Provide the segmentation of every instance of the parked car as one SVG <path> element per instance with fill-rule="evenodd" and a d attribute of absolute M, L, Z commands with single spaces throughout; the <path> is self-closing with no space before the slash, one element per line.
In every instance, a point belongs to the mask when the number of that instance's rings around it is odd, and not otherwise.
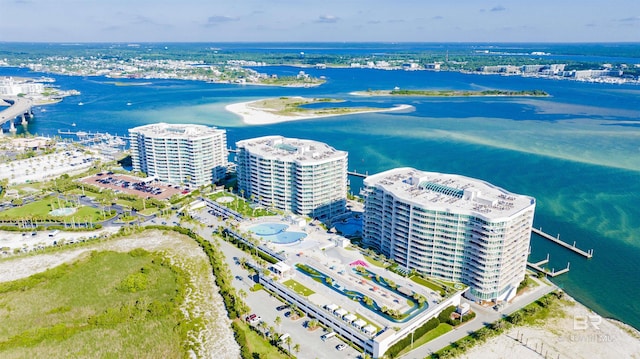
<path fill-rule="evenodd" d="M 336 347 L 337 350 L 340 351 L 344 350 L 346 348 L 346 344 L 342 343 L 340 345 L 339 343 Z"/>
<path fill-rule="evenodd" d="M 281 311 L 288 308 L 290 306 L 288 305 L 281 305 L 277 307 L 276 306 L 277 311 Z"/>

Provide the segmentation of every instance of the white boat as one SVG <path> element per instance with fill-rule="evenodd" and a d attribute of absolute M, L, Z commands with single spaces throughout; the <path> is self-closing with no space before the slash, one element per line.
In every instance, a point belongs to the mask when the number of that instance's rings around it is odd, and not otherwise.
<path fill-rule="evenodd" d="M 133 104 L 131 102 L 126 102 L 128 103 L 125 105 L 130 106 Z"/>
<path fill-rule="evenodd" d="M 70 125 L 73 127 L 77 126 L 76 125 L 76 123 L 74 122 Z"/>
<path fill-rule="evenodd" d="M 83 102 L 79 102 L 78 104 L 79 106 L 83 106 L 85 104 Z"/>

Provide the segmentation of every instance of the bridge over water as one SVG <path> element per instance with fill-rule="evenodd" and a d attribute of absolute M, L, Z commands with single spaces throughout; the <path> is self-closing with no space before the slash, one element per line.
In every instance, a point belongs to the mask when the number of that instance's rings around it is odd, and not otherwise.
<path fill-rule="evenodd" d="M 0 110 L 4 104 L 9 106 L 0 111 L 0 134 L 2 131 L 2 126 L 9 121 L 10 125 L 10 132 L 16 132 L 15 120 L 20 120 L 21 125 L 26 125 L 29 119 L 33 118 L 32 108 L 34 104 L 33 100 L 27 98 L 14 96 L 5 96 L 0 99 Z"/>

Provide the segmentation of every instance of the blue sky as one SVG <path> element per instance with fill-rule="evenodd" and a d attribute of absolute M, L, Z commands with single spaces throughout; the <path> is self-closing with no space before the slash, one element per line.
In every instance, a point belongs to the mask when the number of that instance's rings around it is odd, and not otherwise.
<path fill-rule="evenodd" d="M 447 1 L 409 0 L 172 0 L 0 0 L 0 41 L 71 42 L 209 42 L 260 41 L 309 42 L 334 41 L 441 42 L 640 42 L 640 0 L 609 0 L 605 1 L 581 0 L 539 0 L 535 1 L 513 0 L 493 1 L 451 0 Z"/>

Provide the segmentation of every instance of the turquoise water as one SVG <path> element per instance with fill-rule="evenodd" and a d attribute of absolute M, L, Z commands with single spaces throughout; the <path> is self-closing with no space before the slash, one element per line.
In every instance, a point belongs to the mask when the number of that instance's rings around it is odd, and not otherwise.
<path fill-rule="evenodd" d="M 305 69 L 309 74 L 328 77 L 325 86 L 304 89 L 221 85 L 186 81 L 152 80 L 150 86 L 116 86 L 107 83 L 108 79 L 54 76 L 62 88 L 81 90 L 82 96 L 66 98 L 62 103 L 46 107 L 46 112 L 36 111 L 36 119 L 27 129 L 33 133 L 56 135 L 58 128 L 124 134 L 128 128 L 153 122 L 194 123 L 219 126 L 226 129 L 230 148 L 239 140 L 266 135 L 279 135 L 323 141 L 338 149 L 349 151 L 349 170 L 374 173 L 403 165 L 429 171 L 456 173 L 485 180 L 515 192 L 537 197 L 537 206 L 534 225 L 584 249 L 594 249 L 594 259 L 587 260 L 537 237 L 532 238 L 532 260 L 541 260 L 550 252 L 550 267 L 563 268 L 571 261 L 571 272 L 553 280 L 570 294 L 602 315 L 617 318 L 640 329 L 640 276 L 636 275 L 640 254 L 640 86 L 596 84 L 514 77 L 484 76 L 442 72 L 381 71 L 360 69 Z M 293 95 L 343 98 L 354 103 L 383 107 L 404 103 L 414 106 L 412 111 L 355 115 L 262 126 L 246 126 L 234 115 L 223 110 L 226 104 L 262 98 Z M 547 98 L 436 98 L 358 97 L 348 94 L 354 90 L 391 89 L 395 87 L 420 89 L 468 89 L 543 90 L 552 95 Z M 301 69 L 289 67 L 270 67 L 259 71 L 287 75 L 296 74 Z M 26 70 L 0 68 L 0 75 L 26 75 Z M 351 191 L 358 193 L 362 179 L 351 178 Z"/>
<path fill-rule="evenodd" d="M 47 214 L 54 216 L 67 216 L 72 214 L 76 212 L 76 208 L 60 208 L 51 211 Z"/>
<path fill-rule="evenodd" d="M 306 233 L 301 232 L 289 231 L 286 230 L 289 226 L 285 224 L 275 223 L 262 223 L 249 228 L 249 231 L 253 232 L 264 240 L 274 243 L 281 244 L 289 244 L 294 243 L 306 237 Z"/>
<path fill-rule="evenodd" d="M 263 223 L 250 227 L 249 230 L 254 233 L 261 236 L 268 236 L 277 234 L 282 232 L 286 230 L 289 226 L 285 224 L 275 223 Z"/>

